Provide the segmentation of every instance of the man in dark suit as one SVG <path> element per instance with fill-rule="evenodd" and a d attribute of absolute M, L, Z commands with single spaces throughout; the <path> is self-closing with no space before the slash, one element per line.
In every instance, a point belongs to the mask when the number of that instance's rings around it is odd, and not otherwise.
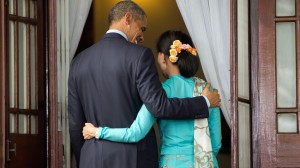
<path fill-rule="evenodd" d="M 145 12 L 138 5 L 131 1 L 123 1 L 116 4 L 111 10 L 109 16 L 109 30 L 103 38 L 97 43 L 82 52 L 72 60 L 69 76 L 68 90 L 69 102 L 69 126 L 72 146 L 77 161 L 81 168 L 157 168 L 158 164 L 157 147 L 155 133 L 152 128 L 145 138 L 136 144 L 126 144 L 94 139 L 84 141 L 82 134 L 82 129 L 86 121 L 92 123 L 96 126 L 121 127 L 129 127 L 136 117 L 139 110 L 144 102 L 149 111 L 157 118 L 176 119 L 185 119 L 204 118 L 208 117 L 208 109 L 209 103 L 211 107 L 220 105 L 220 99 L 217 91 L 211 92 L 206 88 L 202 96 L 194 98 L 178 99 L 168 99 L 164 91 L 158 78 L 153 55 L 150 49 L 136 44 L 143 41 L 143 33 L 146 29 L 147 23 L 147 18 Z"/>

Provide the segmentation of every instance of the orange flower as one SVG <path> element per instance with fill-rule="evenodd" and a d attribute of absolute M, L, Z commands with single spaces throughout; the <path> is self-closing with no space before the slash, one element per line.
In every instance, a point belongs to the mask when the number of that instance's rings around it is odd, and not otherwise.
<path fill-rule="evenodd" d="M 175 63 L 177 62 L 178 58 L 179 57 L 173 56 L 169 56 L 169 58 L 170 62 Z"/>
<path fill-rule="evenodd" d="M 176 49 L 170 49 L 169 52 L 170 52 L 170 56 L 177 56 L 177 52 Z"/>
<path fill-rule="evenodd" d="M 175 48 L 177 52 L 177 53 L 181 53 L 181 48 L 177 47 Z"/>
<path fill-rule="evenodd" d="M 178 40 L 174 40 L 176 41 L 173 41 L 173 45 L 176 46 L 178 46 L 182 43 Z"/>
<path fill-rule="evenodd" d="M 174 40 L 172 45 L 170 45 L 170 51 L 169 49 L 170 54 L 169 61 L 173 63 L 177 62 L 179 58 L 176 56 L 183 50 L 185 50 L 195 56 L 197 55 L 197 51 L 196 48 L 192 48 L 189 44 L 183 44 L 178 40 Z"/>
<path fill-rule="evenodd" d="M 192 48 L 191 53 L 192 54 L 195 56 L 197 55 L 196 50 L 195 48 Z"/>

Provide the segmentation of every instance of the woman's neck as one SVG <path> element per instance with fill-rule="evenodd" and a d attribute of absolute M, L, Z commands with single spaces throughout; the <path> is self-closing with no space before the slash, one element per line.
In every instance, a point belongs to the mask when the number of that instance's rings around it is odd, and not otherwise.
<path fill-rule="evenodd" d="M 174 67 L 170 67 L 168 73 L 168 75 L 169 77 L 175 75 L 180 75 L 180 72 L 178 67 L 176 66 L 172 66 Z"/>

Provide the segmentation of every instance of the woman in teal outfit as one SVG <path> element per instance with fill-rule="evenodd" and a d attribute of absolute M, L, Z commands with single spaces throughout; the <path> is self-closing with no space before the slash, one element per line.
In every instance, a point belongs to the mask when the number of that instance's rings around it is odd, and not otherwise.
<path fill-rule="evenodd" d="M 168 97 L 171 98 L 175 97 L 180 98 L 193 97 L 195 83 L 196 79 L 204 84 L 205 83 L 202 79 L 193 78 L 198 69 L 200 61 L 197 55 L 191 39 L 188 35 L 178 31 L 167 31 L 161 35 L 157 43 L 158 57 L 157 61 L 164 75 L 167 79 L 162 85 Z M 159 119 L 157 120 L 160 132 L 160 139 L 161 147 L 159 164 L 161 168 L 194 168 L 194 120 L 169 120 Z M 95 127 L 90 123 L 87 122 L 83 130 L 83 135 L 86 140 L 94 137 L 111 141 L 133 143 L 143 139 L 147 133 L 151 128 L 156 120 L 147 109 L 144 104 L 138 114 L 137 118 L 132 124 L 130 128 L 121 128 Z M 221 147 L 221 133 L 220 108 L 209 108 L 210 114 L 208 120 L 208 125 L 210 137 L 212 153 L 213 167 L 219 168 L 216 157 Z"/>

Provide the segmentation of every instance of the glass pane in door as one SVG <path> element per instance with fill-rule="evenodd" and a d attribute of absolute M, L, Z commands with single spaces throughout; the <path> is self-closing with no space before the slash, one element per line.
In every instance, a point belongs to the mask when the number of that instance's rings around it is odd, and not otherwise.
<path fill-rule="evenodd" d="M 35 0 L 30 0 L 30 18 L 36 18 L 36 9 L 37 1 Z"/>
<path fill-rule="evenodd" d="M 28 130 L 29 120 L 28 115 L 20 114 L 18 116 L 18 124 L 19 134 L 28 134 Z"/>
<path fill-rule="evenodd" d="M 38 134 L 38 116 L 36 115 L 31 115 L 31 134 Z"/>
<path fill-rule="evenodd" d="M 250 119 L 250 108 L 249 104 L 239 102 L 238 105 L 238 132 L 239 138 L 238 136 L 239 152 L 239 167 L 242 168 L 250 168 L 251 166 L 251 142 Z"/>
<path fill-rule="evenodd" d="M 295 16 L 295 8 L 296 10 L 295 0 L 276 0 L 276 16 Z"/>
<path fill-rule="evenodd" d="M 249 87 L 250 89 L 249 82 L 249 45 L 248 41 L 249 37 L 249 33 L 248 26 L 249 28 L 248 19 L 248 0 L 241 0 L 239 1 L 238 2 L 238 50 L 238 97 L 243 98 L 249 100 L 250 98 L 249 93 Z"/>
<path fill-rule="evenodd" d="M 27 67 L 28 65 L 26 61 L 26 37 L 26 24 L 22 23 L 19 23 L 19 51 L 18 49 L 19 55 L 19 95 L 19 108 L 22 109 L 28 109 L 27 101 L 27 75 Z"/>
<path fill-rule="evenodd" d="M 12 108 L 16 107 L 15 106 L 15 100 L 14 102 L 15 96 L 15 90 L 14 92 L 15 86 L 15 69 L 14 71 L 15 65 L 14 66 L 15 60 L 15 40 L 15 35 L 14 31 L 15 27 L 15 22 L 11 21 L 9 21 L 9 106 Z"/>
<path fill-rule="evenodd" d="M 292 108 L 296 107 L 296 55 L 295 24 L 294 22 L 277 22 L 276 25 L 276 62 L 277 84 L 277 108 Z"/>
<path fill-rule="evenodd" d="M 18 5 L 18 16 L 26 17 L 27 15 L 27 10 L 26 6 L 27 2 L 26 1 L 28 0 L 18 0 L 17 5 L 18 3 L 17 7 Z"/>
<path fill-rule="evenodd" d="M 9 0 L 9 14 L 15 14 L 14 11 L 15 13 L 14 9 L 15 5 L 14 0 Z"/>
<path fill-rule="evenodd" d="M 295 113 L 281 113 L 277 115 L 277 121 L 278 133 L 297 133 L 297 114 Z"/>
<path fill-rule="evenodd" d="M 31 95 L 31 109 L 37 109 L 37 78 L 36 80 L 37 74 L 37 69 L 36 71 L 37 66 L 36 51 L 37 47 L 36 40 L 36 26 L 30 25 L 30 68 L 31 92 L 30 97 Z"/>
<path fill-rule="evenodd" d="M 14 116 L 17 116 L 13 113 L 10 113 L 9 116 L 9 122 L 10 120 L 9 125 L 10 125 L 9 128 L 10 131 L 8 132 L 12 133 L 16 133 L 16 126 L 15 128 L 16 124 L 16 117 Z"/>

